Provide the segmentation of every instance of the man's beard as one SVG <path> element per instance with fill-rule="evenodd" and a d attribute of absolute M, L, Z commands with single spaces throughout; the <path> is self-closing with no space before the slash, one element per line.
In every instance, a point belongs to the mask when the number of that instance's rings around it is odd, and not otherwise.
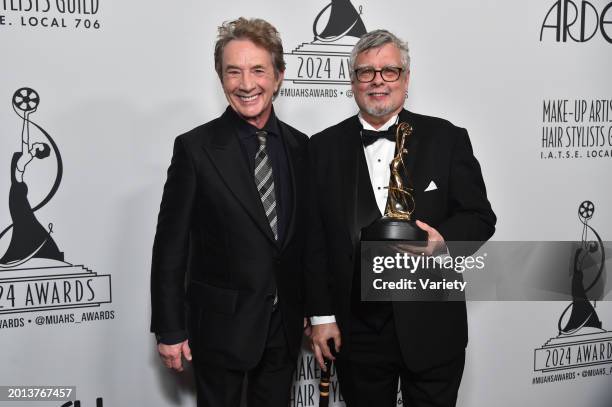
<path fill-rule="evenodd" d="M 365 105 L 362 109 L 370 115 L 374 117 L 383 117 L 392 113 L 398 109 L 397 105 L 396 107 L 390 105 L 386 106 L 369 106 Z"/>

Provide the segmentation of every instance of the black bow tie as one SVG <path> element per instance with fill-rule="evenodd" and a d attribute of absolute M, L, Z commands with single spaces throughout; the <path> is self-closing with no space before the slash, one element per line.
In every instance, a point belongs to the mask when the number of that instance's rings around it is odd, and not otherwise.
<path fill-rule="evenodd" d="M 383 131 L 376 131 L 363 129 L 361 130 L 362 140 L 364 147 L 366 147 L 372 144 L 378 140 L 382 138 L 386 139 L 395 143 L 396 139 L 396 126 L 392 126 L 388 129 Z"/>

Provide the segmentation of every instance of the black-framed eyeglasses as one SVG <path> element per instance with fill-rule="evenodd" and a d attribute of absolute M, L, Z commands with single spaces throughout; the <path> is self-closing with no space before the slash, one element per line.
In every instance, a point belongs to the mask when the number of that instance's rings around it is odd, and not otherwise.
<path fill-rule="evenodd" d="M 386 82 L 394 82 L 398 80 L 401 74 L 404 69 L 400 67 L 389 66 L 381 69 L 377 70 L 371 67 L 367 67 L 359 68 L 354 71 L 356 79 L 362 83 L 367 83 L 373 81 L 377 73 L 380 73 L 382 79 Z"/>

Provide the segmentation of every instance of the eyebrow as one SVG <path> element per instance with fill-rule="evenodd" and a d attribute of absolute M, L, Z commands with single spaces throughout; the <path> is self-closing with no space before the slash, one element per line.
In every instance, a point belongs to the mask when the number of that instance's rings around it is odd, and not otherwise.
<path fill-rule="evenodd" d="M 376 69 L 374 66 L 370 65 L 359 65 L 355 66 L 356 71 L 358 69 L 370 68 L 371 69 Z M 396 65 L 393 64 L 389 65 L 385 65 L 379 69 L 390 68 L 402 68 L 402 66 L 400 65 Z"/>
<path fill-rule="evenodd" d="M 242 70 L 242 68 L 238 66 L 232 65 L 228 65 L 225 67 L 225 71 L 232 69 Z M 265 66 L 260 64 L 254 66 L 249 68 L 250 69 L 265 69 Z"/>

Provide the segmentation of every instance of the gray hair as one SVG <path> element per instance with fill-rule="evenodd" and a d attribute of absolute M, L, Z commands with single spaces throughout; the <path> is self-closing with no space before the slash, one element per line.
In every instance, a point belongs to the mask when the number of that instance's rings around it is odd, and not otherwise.
<path fill-rule="evenodd" d="M 402 67 L 404 69 L 404 73 L 410 70 L 410 60 L 408 44 L 387 30 L 379 29 L 377 30 L 371 31 L 363 35 L 354 47 L 351 53 L 349 62 L 351 79 L 354 79 L 355 63 L 358 55 L 368 50 L 381 47 L 386 44 L 390 43 L 396 46 L 400 52 Z"/>

